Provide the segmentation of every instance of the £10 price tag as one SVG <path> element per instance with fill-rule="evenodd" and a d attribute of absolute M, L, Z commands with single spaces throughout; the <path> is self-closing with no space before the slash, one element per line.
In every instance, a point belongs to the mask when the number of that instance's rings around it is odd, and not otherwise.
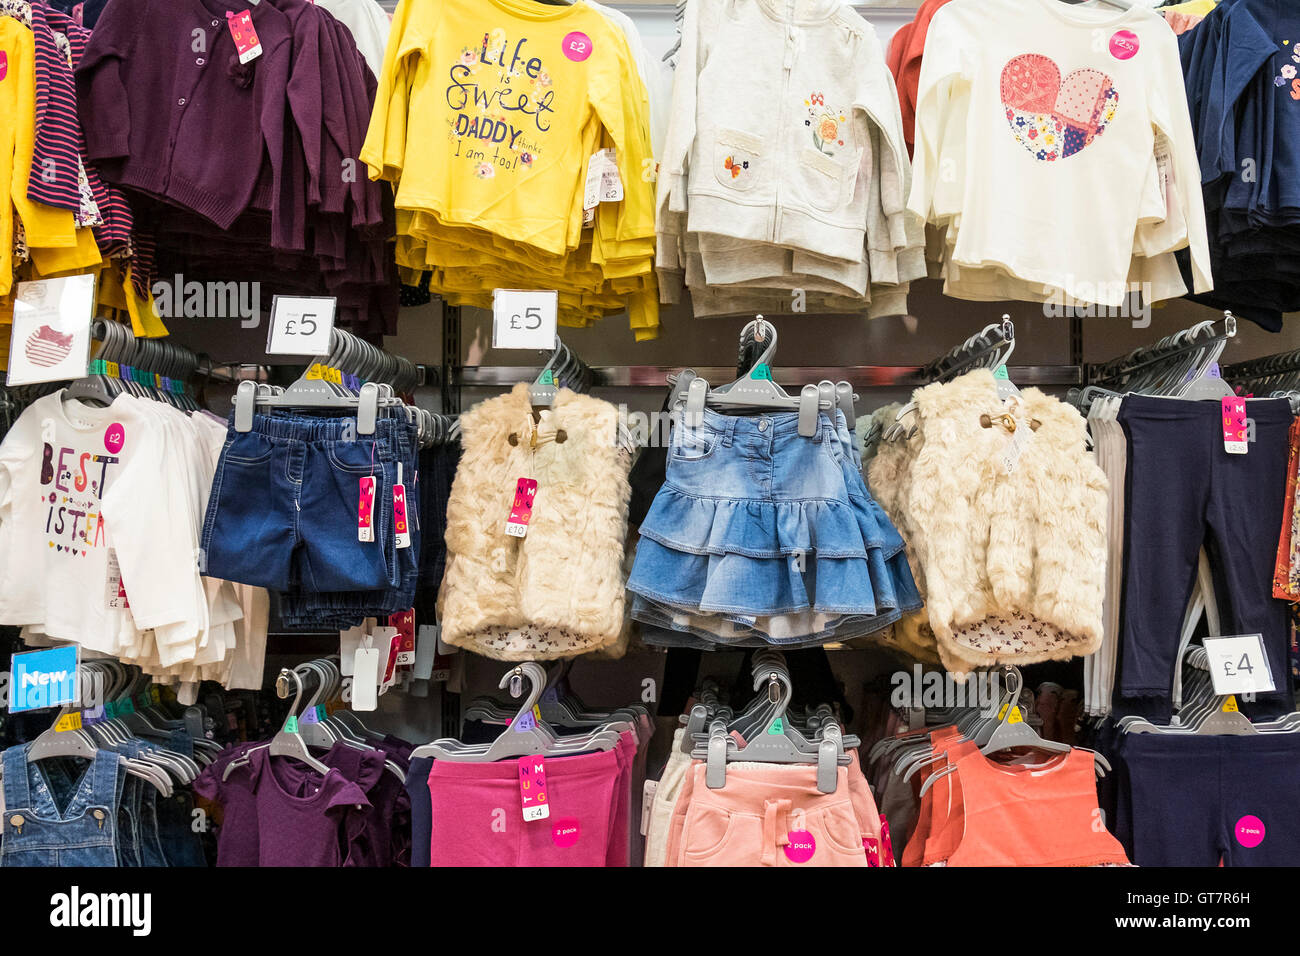
<path fill-rule="evenodd" d="M 1261 634 L 1242 635 L 1206 638 L 1203 642 L 1210 664 L 1211 678 L 1216 695 L 1259 693 L 1275 690 L 1274 678 L 1263 647 Z"/>
<path fill-rule="evenodd" d="M 518 479 L 515 495 L 505 529 L 507 534 L 519 538 L 525 537 L 535 501 L 538 484 L 536 480 L 528 478 Z"/>
<path fill-rule="evenodd" d="M 495 289 L 493 301 L 493 348 L 550 350 L 555 347 L 558 310 L 558 293 L 554 291 L 534 291 Z"/>
<path fill-rule="evenodd" d="M 305 297 L 276 295 L 272 301 L 270 328 L 266 350 L 268 355 L 320 356 L 330 353 L 331 332 L 334 326 L 337 301 L 335 297 Z"/>

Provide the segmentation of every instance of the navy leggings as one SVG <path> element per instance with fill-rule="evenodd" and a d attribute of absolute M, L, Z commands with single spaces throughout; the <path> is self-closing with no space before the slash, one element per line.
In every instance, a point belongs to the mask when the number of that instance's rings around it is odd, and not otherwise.
<path fill-rule="evenodd" d="M 1242 709 L 1254 718 L 1293 710 L 1285 602 L 1272 598 L 1272 574 L 1283 513 L 1291 411 L 1286 399 L 1256 399 L 1246 403 L 1254 434 L 1246 455 L 1227 454 L 1223 444 L 1221 403 L 1133 396 L 1125 398 L 1118 417 L 1128 439 L 1124 573 L 1121 601 L 1121 638 L 1117 693 L 1119 712 L 1143 712 L 1155 720 L 1168 719 L 1183 618 L 1195 583 L 1199 550 L 1204 543 L 1217 580 L 1216 595 L 1224 635 L 1261 633 L 1277 691 L 1262 695 Z"/>

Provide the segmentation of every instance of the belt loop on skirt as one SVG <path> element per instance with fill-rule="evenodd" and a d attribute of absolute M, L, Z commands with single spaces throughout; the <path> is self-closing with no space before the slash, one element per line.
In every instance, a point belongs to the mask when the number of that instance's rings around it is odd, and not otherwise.
<path fill-rule="evenodd" d="M 779 847 L 783 847 L 789 843 L 789 815 L 793 802 L 787 798 L 776 800 L 764 800 L 764 831 L 761 863 L 765 866 L 776 866 L 776 852 Z"/>
<path fill-rule="evenodd" d="M 736 424 L 737 420 L 737 416 L 725 416 L 726 423 L 722 431 L 722 443 L 723 447 L 731 447 L 733 443 Z"/>

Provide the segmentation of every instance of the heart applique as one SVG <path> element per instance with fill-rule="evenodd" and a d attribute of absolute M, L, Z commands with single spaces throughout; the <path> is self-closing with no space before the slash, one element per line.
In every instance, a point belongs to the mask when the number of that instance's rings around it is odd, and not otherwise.
<path fill-rule="evenodd" d="M 1088 68 L 1073 70 L 1062 79 L 1059 67 L 1051 58 L 1038 54 L 1023 54 L 1008 61 L 1001 74 L 1000 93 L 1008 122 L 1016 139 L 1040 161 L 1052 162 L 1079 153 L 1103 132 L 1117 111 L 1119 99 L 1111 78 L 1102 72 Z"/>

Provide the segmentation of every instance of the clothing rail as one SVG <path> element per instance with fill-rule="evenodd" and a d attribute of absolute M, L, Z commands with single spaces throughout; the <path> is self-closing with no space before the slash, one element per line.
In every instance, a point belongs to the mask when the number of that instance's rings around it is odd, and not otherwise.
<path fill-rule="evenodd" d="M 932 381 L 922 375 L 931 366 L 802 366 L 772 367 L 772 379 L 782 386 L 797 386 L 822 379 L 843 380 L 856 387 L 915 387 Z M 683 371 L 681 366 L 592 366 L 600 377 L 598 388 L 662 388 L 668 374 Z M 541 366 L 466 366 L 457 370 L 455 384 L 461 387 L 508 387 L 522 381 L 533 381 L 541 371 Z M 1069 386 L 1082 384 L 1082 368 L 1074 365 L 1010 366 L 1009 375 L 1017 384 L 1039 386 Z M 692 366 L 700 377 L 710 381 L 726 381 L 735 376 L 735 368 Z"/>
<path fill-rule="evenodd" d="M 1225 366 L 1222 371 L 1223 377 L 1235 385 L 1249 384 L 1253 382 L 1292 372 L 1300 372 L 1300 348 Z"/>
<path fill-rule="evenodd" d="M 1236 336 L 1236 318 L 1226 311 L 1223 319 L 1199 325 L 1167 337 L 1154 344 L 1142 347 L 1111 361 L 1085 367 L 1085 378 L 1088 384 L 1104 385 L 1131 377 L 1135 373 L 1159 363 L 1164 363 L 1183 357 L 1193 351 L 1201 350 L 1212 344 Z"/>
<path fill-rule="evenodd" d="M 1014 326 L 1009 316 L 1003 315 L 1001 325 L 987 327 L 982 331 L 971 336 L 946 354 L 922 367 L 917 373 L 924 383 L 949 380 L 968 370 L 985 366 L 985 360 L 1006 347 L 1008 354 L 1014 346 L 1015 337 Z"/>

